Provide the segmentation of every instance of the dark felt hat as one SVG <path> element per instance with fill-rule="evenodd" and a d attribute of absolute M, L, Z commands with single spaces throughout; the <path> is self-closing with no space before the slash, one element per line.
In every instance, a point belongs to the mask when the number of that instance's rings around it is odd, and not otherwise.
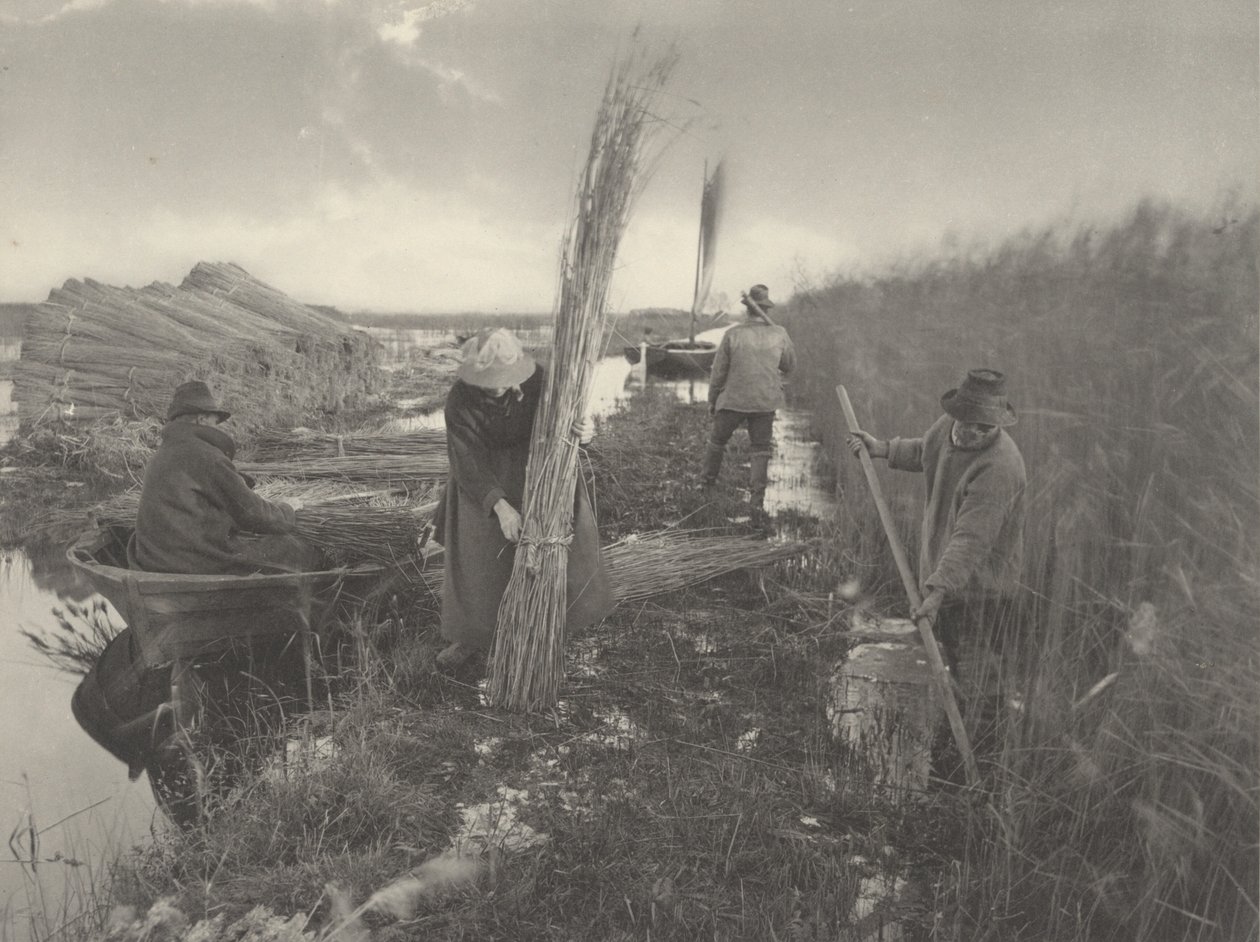
<path fill-rule="evenodd" d="M 944 394 L 940 400 L 943 410 L 958 421 L 1001 426 L 1015 425 L 1017 419 L 1015 409 L 1008 403 L 1005 391 L 1006 379 L 1003 373 L 988 369 L 969 370 L 962 384 Z"/>
<path fill-rule="evenodd" d="M 182 415 L 206 413 L 217 414 L 225 421 L 232 413 L 222 408 L 214 398 L 206 384 L 201 381 L 188 381 L 176 387 L 165 417 L 170 421 Z"/>
<path fill-rule="evenodd" d="M 755 302 L 757 307 L 763 311 L 771 309 L 776 306 L 769 296 L 768 287 L 763 284 L 756 284 L 749 289 L 742 301 L 751 311 L 754 310 L 751 302 Z"/>

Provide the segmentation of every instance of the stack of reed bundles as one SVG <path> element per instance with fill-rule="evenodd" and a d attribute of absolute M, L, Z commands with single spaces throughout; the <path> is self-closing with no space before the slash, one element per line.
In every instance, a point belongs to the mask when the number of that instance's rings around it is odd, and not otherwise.
<path fill-rule="evenodd" d="M 246 427 L 299 421 L 308 416 L 353 406 L 380 388 L 379 345 L 367 335 L 252 278 L 236 265 L 199 264 L 179 288 L 157 283 L 141 289 L 113 287 L 90 280 L 69 280 L 39 305 L 25 323 L 21 358 L 15 370 L 15 396 L 23 422 L 29 426 L 52 420 L 138 419 L 163 413 L 174 385 L 189 379 L 204 379 Z"/>

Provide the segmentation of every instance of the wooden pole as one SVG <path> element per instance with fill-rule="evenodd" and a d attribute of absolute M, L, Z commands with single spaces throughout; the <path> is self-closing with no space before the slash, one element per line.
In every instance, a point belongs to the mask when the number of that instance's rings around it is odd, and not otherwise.
<path fill-rule="evenodd" d="M 752 297 L 747 292 L 741 292 L 741 298 L 745 304 L 753 309 L 758 314 L 769 324 L 773 325 L 773 322 L 768 315 Z"/>
<path fill-rule="evenodd" d="M 932 618 L 924 617 L 915 620 L 931 667 L 954 738 L 963 759 L 968 784 L 974 787 L 979 785 L 979 771 L 954 693 L 949 674 L 932 629 Z M 884 499 L 878 477 L 869 453 L 864 447 L 858 454 L 874 501 L 912 610 L 917 610 L 922 601 L 914 575 L 909 564 L 890 511 Z M 850 433 L 856 434 L 860 429 L 845 387 L 838 384 L 836 390 Z"/>

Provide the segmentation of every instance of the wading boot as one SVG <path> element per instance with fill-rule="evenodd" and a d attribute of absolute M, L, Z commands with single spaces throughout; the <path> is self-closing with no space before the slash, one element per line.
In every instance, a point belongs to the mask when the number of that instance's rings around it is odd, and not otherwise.
<path fill-rule="evenodd" d="M 702 491 L 711 491 L 716 484 L 723 460 L 725 450 L 725 446 L 717 446 L 710 442 L 706 444 L 706 450 L 702 467 L 700 487 Z"/>

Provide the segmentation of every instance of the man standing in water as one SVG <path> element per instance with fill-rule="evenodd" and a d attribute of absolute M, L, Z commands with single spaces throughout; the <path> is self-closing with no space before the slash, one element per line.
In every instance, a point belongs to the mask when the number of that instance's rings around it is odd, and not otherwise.
<path fill-rule="evenodd" d="M 776 411 L 785 405 L 783 381 L 796 365 L 793 344 L 785 329 L 770 322 L 766 312 L 774 307 L 765 285 L 759 284 L 751 287 L 743 298 L 744 314 L 742 321 L 724 332 L 711 369 L 708 400 L 713 422 L 705 454 L 701 477 L 702 488 L 709 489 L 716 484 L 727 444 L 737 428 L 747 425 L 751 454 L 749 485 L 751 511 L 756 518 L 764 515 L 764 496 L 768 480 L 768 466 L 773 450 L 773 427 Z"/>
<path fill-rule="evenodd" d="M 1026 474 L 1021 452 L 1005 429 L 1016 423 L 1016 413 L 1006 399 L 1004 374 L 990 369 L 972 369 L 959 387 L 948 391 L 940 399 L 944 413 L 922 437 L 882 441 L 859 429 L 847 442 L 855 455 L 864 447 L 872 457 L 885 458 L 893 469 L 924 473 L 926 496 L 920 543 L 919 579 L 923 602 L 912 616 L 935 618 L 936 634 L 950 668 L 972 701 L 1003 686 L 995 657 L 1021 626 L 1017 603 L 1023 557 Z"/>

